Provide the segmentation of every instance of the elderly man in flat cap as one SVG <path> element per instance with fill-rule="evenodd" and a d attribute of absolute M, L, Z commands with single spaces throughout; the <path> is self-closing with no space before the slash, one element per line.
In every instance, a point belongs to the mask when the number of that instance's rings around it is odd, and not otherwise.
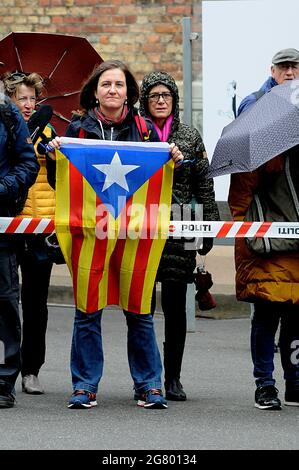
<path fill-rule="evenodd" d="M 293 48 L 290 48 L 281 50 L 274 55 L 272 59 L 271 71 L 271 75 L 261 87 L 259 90 L 245 97 L 241 102 L 238 109 L 238 116 L 246 109 L 253 104 L 262 96 L 269 91 L 273 87 L 277 85 L 281 84 L 288 80 L 292 80 L 299 77 L 299 51 Z"/>

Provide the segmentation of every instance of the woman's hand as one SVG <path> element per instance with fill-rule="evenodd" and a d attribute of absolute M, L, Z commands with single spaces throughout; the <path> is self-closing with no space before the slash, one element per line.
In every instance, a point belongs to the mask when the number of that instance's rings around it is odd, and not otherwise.
<path fill-rule="evenodd" d="M 59 150 L 61 145 L 61 138 L 57 136 L 55 138 L 48 142 L 47 147 L 47 152 L 49 156 L 52 160 L 56 160 L 56 156 L 55 151 L 56 149 Z"/>
<path fill-rule="evenodd" d="M 184 160 L 184 156 L 176 145 L 175 143 L 171 143 L 170 146 L 170 150 L 172 158 L 175 164 L 175 168 L 179 166 L 183 161 Z"/>

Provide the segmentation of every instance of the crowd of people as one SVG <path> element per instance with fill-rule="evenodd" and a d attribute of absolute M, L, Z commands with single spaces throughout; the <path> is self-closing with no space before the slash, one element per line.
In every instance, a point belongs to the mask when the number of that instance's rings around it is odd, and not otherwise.
<path fill-rule="evenodd" d="M 167 141 L 174 168 L 172 202 L 181 208 L 199 203 L 203 208 L 203 220 L 215 221 L 220 219 L 215 197 L 213 179 L 208 176 L 209 162 L 202 139 L 198 131 L 180 121 L 178 87 L 173 77 L 165 71 L 151 72 L 143 78 L 140 89 L 135 77 L 125 64 L 117 60 L 108 60 L 101 63 L 86 80 L 80 92 L 80 109 L 75 113 L 66 131 L 66 137 L 133 142 L 142 142 L 144 137 L 137 123 L 141 118 L 148 133 L 147 144 Z M 253 303 L 251 338 L 251 350 L 256 383 L 255 404 L 259 409 L 276 410 L 282 408 L 273 377 L 275 334 L 281 322 L 280 344 L 282 365 L 286 384 L 285 404 L 299 407 L 299 365 L 292 360 L 293 344 L 299 340 L 299 324 L 296 267 L 299 254 L 293 249 L 286 251 L 284 247 L 265 257 L 248 246 L 243 238 L 236 241 L 236 291 L 238 299 Z M 22 391 L 31 394 L 45 393 L 37 375 L 45 360 L 47 319 L 47 299 L 52 266 L 45 247 L 45 236 L 32 234 L 16 237 L 0 234 L 0 339 L 5 345 L 5 361 L 0 366 L 0 408 L 14 407 L 15 401 L 15 383 L 20 371 L 22 376 Z M 205 238 L 198 249 L 187 247 L 185 238 L 169 238 L 165 244 L 155 280 L 161 283 L 161 303 L 165 322 L 163 350 L 165 398 L 162 383 L 162 363 L 154 329 L 155 311 L 155 287 L 152 294 L 151 311 L 141 314 L 123 309 L 127 325 L 127 351 L 135 398 L 139 406 L 148 409 L 167 409 L 167 400 L 186 401 L 187 395 L 181 381 L 182 367 L 186 336 L 186 295 L 188 283 L 193 283 L 197 254 L 204 256 L 212 250 L 213 238 Z M 57 136 L 51 124 L 47 122 L 33 147 L 27 125 L 34 114 L 37 101 L 43 90 L 43 79 L 33 71 L 26 73 L 13 71 L 2 76 L 6 95 L 0 108 L 1 151 L 0 180 L 1 216 L 38 217 L 53 218 L 55 210 L 56 152 L 61 146 L 61 136 Z M 74 320 L 70 363 L 73 392 L 68 403 L 69 409 L 87 409 L 96 406 L 98 387 L 102 376 L 104 359 L 101 325 L 103 309 L 87 313 L 76 307 Z M 259 195 L 266 204 L 269 198 L 272 203 L 290 205 L 290 193 L 288 186 L 290 168 L 297 199 L 296 154 L 298 147 L 294 147 L 251 173 L 232 174 L 228 201 L 234 220 L 244 220 L 255 196 Z M 251 94 L 241 102 L 238 113 L 242 113 L 273 87 L 299 76 L 299 50 L 285 49 L 275 54 L 272 60 L 271 75 L 259 91 Z M 19 294 L 18 265 L 22 276 L 22 335 L 18 306 Z M 12 126 L 7 125 L 7 115 L 11 118 Z M 135 107 L 139 100 L 139 110 Z"/>

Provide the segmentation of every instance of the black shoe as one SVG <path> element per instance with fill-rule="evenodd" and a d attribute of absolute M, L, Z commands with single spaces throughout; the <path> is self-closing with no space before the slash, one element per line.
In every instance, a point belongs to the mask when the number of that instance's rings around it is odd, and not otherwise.
<path fill-rule="evenodd" d="M 290 384 L 287 382 L 286 381 L 285 399 L 284 404 L 290 406 L 299 406 L 299 385 Z"/>
<path fill-rule="evenodd" d="M 268 385 L 270 386 L 261 386 L 256 389 L 255 396 L 255 407 L 256 407 L 263 410 L 281 410 L 281 402 L 278 397 L 278 390 L 272 385 Z"/>
<path fill-rule="evenodd" d="M 186 401 L 187 397 L 186 398 L 186 393 L 184 392 L 183 387 L 181 383 L 178 379 L 171 379 L 173 380 L 165 381 L 165 386 L 166 398 L 171 401 Z"/>
<path fill-rule="evenodd" d="M 0 389 L 0 408 L 10 408 L 14 406 L 15 404 L 15 399 L 14 395 L 10 392 L 9 392 L 4 389 Z"/>

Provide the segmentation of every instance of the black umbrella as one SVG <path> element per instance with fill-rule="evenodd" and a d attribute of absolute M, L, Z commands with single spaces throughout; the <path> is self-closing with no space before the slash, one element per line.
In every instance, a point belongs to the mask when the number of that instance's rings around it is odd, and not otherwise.
<path fill-rule="evenodd" d="M 299 144 L 299 83 L 297 79 L 274 87 L 247 110 L 242 113 L 239 117 L 223 129 L 222 134 L 217 143 L 211 162 L 209 176 L 214 177 L 232 173 L 252 171 L 279 154 Z"/>

